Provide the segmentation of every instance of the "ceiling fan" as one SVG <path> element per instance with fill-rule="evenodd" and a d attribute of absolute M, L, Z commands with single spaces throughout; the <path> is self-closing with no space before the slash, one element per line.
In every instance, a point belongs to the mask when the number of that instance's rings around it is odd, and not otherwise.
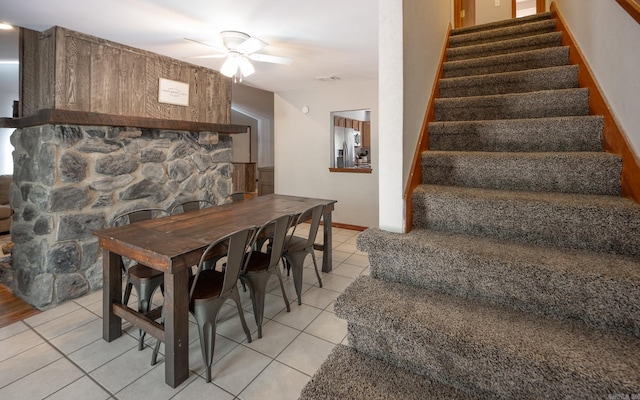
<path fill-rule="evenodd" d="M 223 31 L 220 34 L 224 48 L 212 45 L 207 43 L 192 39 L 185 38 L 186 40 L 204 45 L 214 49 L 220 54 L 212 54 L 192 57 L 195 58 L 227 58 L 222 66 L 220 71 L 223 75 L 234 78 L 234 82 L 242 82 L 243 78 L 249 76 L 255 72 L 255 69 L 249 60 L 262 62 L 289 65 L 294 61 L 290 58 L 257 53 L 269 44 L 261 40 L 242 32 L 234 31 Z"/>

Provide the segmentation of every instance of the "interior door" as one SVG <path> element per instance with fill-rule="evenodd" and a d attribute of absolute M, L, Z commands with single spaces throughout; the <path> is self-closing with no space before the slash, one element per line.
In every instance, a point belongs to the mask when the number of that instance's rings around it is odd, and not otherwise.
<path fill-rule="evenodd" d="M 454 0 L 454 16 L 455 14 L 454 23 L 456 28 L 471 26 L 475 26 L 475 0 Z"/>

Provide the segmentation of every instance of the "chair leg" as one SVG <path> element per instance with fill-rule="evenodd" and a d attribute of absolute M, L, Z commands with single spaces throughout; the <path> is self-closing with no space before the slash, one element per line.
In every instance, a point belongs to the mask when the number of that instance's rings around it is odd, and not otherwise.
<path fill-rule="evenodd" d="M 286 256 L 287 264 L 292 271 L 293 275 L 293 279 L 296 292 L 298 299 L 298 305 L 301 305 L 301 298 L 303 266 L 304 258 L 306 255 L 304 252 L 300 258 L 299 253 L 294 253 Z"/>
<path fill-rule="evenodd" d="M 258 338 L 262 338 L 262 326 L 264 310 L 265 296 L 265 287 L 270 274 L 266 273 L 259 273 L 241 276 L 241 281 L 248 285 L 256 323 L 258 330 Z"/>
<path fill-rule="evenodd" d="M 316 259 L 315 254 L 313 249 L 312 249 L 310 254 L 311 254 L 314 265 L 316 275 L 319 283 L 319 287 L 322 288 L 322 281 L 320 276 Z"/>
<path fill-rule="evenodd" d="M 247 342 L 250 343 L 252 342 L 251 334 L 246 323 L 240 300 L 239 294 L 238 293 L 237 288 L 232 291 L 232 292 L 230 296 L 236 303 L 238 310 L 238 311 L 242 326 L 247 338 Z"/>
<path fill-rule="evenodd" d="M 139 296 L 138 301 L 138 312 L 145 314 L 149 311 L 151 304 L 153 295 L 155 291 L 155 289 L 159 286 L 143 284 L 141 283 L 136 288 Z M 144 330 L 139 330 L 139 338 L 138 351 L 142 350 L 144 347 L 144 340 L 146 333 Z"/>
<path fill-rule="evenodd" d="M 213 362 L 213 358 L 215 346 L 216 326 L 216 322 L 218 314 L 225 301 L 214 301 L 198 307 L 197 305 L 193 313 L 198 325 L 202 356 L 206 371 L 206 381 L 207 383 L 211 382 L 211 367 Z"/>
<path fill-rule="evenodd" d="M 282 276 L 280 272 L 279 267 L 275 267 L 275 272 L 278 278 L 283 298 L 284 298 L 285 303 L 287 311 L 288 312 L 290 312 L 290 304 L 286 293 L 284 288 Z"/>

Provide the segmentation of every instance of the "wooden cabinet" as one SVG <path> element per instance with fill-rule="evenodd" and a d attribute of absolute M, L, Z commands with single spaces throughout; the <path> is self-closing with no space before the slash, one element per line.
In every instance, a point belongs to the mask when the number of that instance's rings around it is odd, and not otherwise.
<path fill-rule="evenodd" d="M 258 195 L 260 196 L 268 194 L 274 193 L 274 167 L 262 167 L 258 169 Z"/>
<path fill-rule="evenodd" d="M 369 150 L 371 146 L 370 139 L 371 132 L 370 126 L 370 122 L 368 121 L 364 121 L 362 122 L 361 133 L 361 147 L 369 148 Z"/>
<path fill-rule="evenodd" d="M 233 188 L 233 192 L 254 192 L 256 189 L 256 163 L 233 163 L 233 173 L 232 178 Z"/>

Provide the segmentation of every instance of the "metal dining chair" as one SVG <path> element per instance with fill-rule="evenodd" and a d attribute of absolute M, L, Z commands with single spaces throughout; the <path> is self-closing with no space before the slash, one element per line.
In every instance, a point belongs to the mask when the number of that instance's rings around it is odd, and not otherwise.
<path fill-rule="evenodd" d="M 127 306 L 132 289 L 135 287 L 138 298 L 138 312 L 145 314 L 149 312 L 154 292 L 159 288 L 164 293 L 164 276 L 162 271 L 159 271 L 138 263 L 126 268 L 124 262 L 121 260 L 122 269 L 126 276 L 126 285 L 122 303 Z M 168 216 L 169 214 L 166 210 L 158 208 L 146 208 L 127 212 L 119 215 L 113 219 L 112 226 L 120 226 L 163 216 Z M 139 330 L 139 339 L 138 350 L 142 350 L 144 346 L 145 331 Z"/>
<path fill-rule="evenodd" d="M 319 205 L 308 209 L 301 213 L 298 217 L 291 233 L 285 242 L 282 256 L 287 270 L 292 270 L 294 284 L 298 298 L 298 304 L 301 305 L 302 278 L 304 266 L 304 260 L 309 253 L 312 258 L 316 274 L 320 287 L 322 287 L 322 282 L 318 268 L 314 250 L 314 243 L 322 215 L 324 211 L 324 205 Z M 310 227 L 308 237 L 300 237 L 295 235 L 296 229 L 300 223 L 305 222 L 310 220 Z"/>
<path fill-rule="evenodd" d="M 255 193 L 249 192 L 234 192 L 228 196 L 228 199 L 232 202 L 244 201 L 246 199 L 252 199 L 255 197 Z"/>
<path fill-rule="evenodd" d="M 213 202 L 206 200 L 191 200 L 176 204 L 171 207 L 169 211 L 171 215 L 197 210 L 209 207 L 214 206 Z"/>
<path fill-rule="evenodd" d="M 248 342 L 252 341 L 250 332 L 246 323 L 237 287 L 237 282 L 247 253 L 250 252 L 256 230 L 255 226 L 230 233 L 208 246 L 201 257 L 196 274 L 189 279 L 190 288 L 189 301 L 189 310 L 197 321 L 203 360 L 206 368 L 206 382 L 210 382 L 215 344 L 217 318 L 220 310 L 226 300 L 231 299 L 236 303 L 240 320 Z M 207 258 L 209 252 L 217 248 L 221 243 L 225 243 L 228 249 L 226 266 L 222 272 L 214 269 L 204 269 L 203 265 Z M 158 339 L 152 357 L 152 365 L 156 363 L 160 343 Z"/>
<path fill-rule="evenodd" d="M 256 233 L 256 243 L 263 243 L 269 239 L 269 244 L 266 252 L 262 252 L 262 248 L 256 248 L 249 254 L 240 274 L 240 281 L 249 288 L 255 318 L 258 329 L 258 338 L 262 338 L 262 326 L 266 291 L 266 287 L 269 279 L 272 275 L 277 275 L 287 311 L 290 312 L 290 305 L 284 287 L 282 278 L 279 267 L 285 240 L 290 226 L 295 217 L 294 215 L 285 215 L 265 223 Z"/>

